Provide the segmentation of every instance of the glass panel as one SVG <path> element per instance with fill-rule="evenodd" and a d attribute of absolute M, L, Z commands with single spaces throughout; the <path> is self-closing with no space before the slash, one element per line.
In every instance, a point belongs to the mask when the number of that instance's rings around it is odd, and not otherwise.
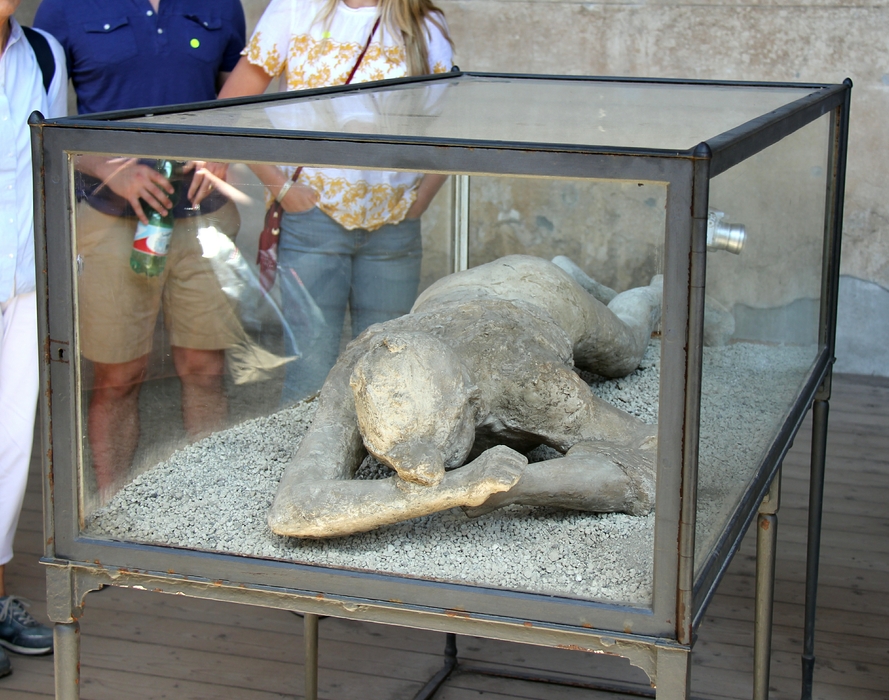
<path fill-rule="evenodd" d="M 653 276 L 662 271 L 666 197 L 666 187 L 663 183 L 598 180 L 478 177 L 470 177 L 470 265 L 478 265 L 505 255 L 516 254 L 533 255 L 549 259 L 557 255 L 566 256 L 602 284 L 619 291 L 648 284 Z"/>
<path fill-rule="evenodd" d="M 817 90 L 807 88 L 624 83 L 577 80 L 465 77 L 330 96 L 286 99 L 280 102 L 223 107 L 166 115 L 158 115 L 136 120 L 144 123 L 249 129 L 274 129 L 417 138 L 466 139 L 634 148 L 687 149 Z M 517 105 L 521 105 L 521 119 L 515 119 Z"/>
<path fill-rule="evenodd" d="M 192 162 L 105 159 L 85 154 L 73 159 L 79 200 L 74 211 L 79 349 L 81 354 L 82 492 L 85 532 L 94 537 L 238 554 L 648 606 L 653 588 L 653 498 L 659 342 L 650 342 L 662 295 L 646 286 L 660 267 L 664 229 L 665 184 L 473 177 L 469 202 L 471 275 L 435 283 L 453 269 L 451 191 L 446 185 L 424 215 L 422 241 L 416 224 L 376 227 L 395 185 L 410 174 L 305 168 L 298 179 L 321 193 L 318 207 L 283 219 L 276 287 L 264 295 L 254 261 L 267 196 L 268 166 L 231 165 L 199 208 L 193 204 Z M 342 355 L 321 400 L 288 396 L 288 370 L 302 366 L 321 378 L 319 338 L 328 339 L 333 361 L 353 334 L 348 312 L 379 297 L 413 303 L 419 289 L 416 313 L 371 329 Z M 175 185 L 172 235 L 162 271 L 155 276 L 157 240 L 138 237 L 143 227 L 115 194 L 135 171 L 162 187 L 167 176 Z M 313 540 L 313 517 L 323 523 L 324 535 L 350 527 L 355 534 Z M 626 290 L 620 320 L 603 305 L 617 293 Z M 379 519 L 409 507 L 417 517 L 387 525 Z M 299 536 L 274 535 L 267 520 L 277 490 L 284 505 L 271 510 L 274 529 Z M 514 253 L 533 255 L 481 268 L 480 263 Z M 284 474 L 292 459 L 301 469 L 291 488 Z M 547 261 L 560 254 L 578 265 L 561 269 Z M 330 263 L 348 256 L 352 277 Z M 381 459 L 363 456 L 358 425 L 366 445 Z M 345 229 L 361 217 L 371 231 Z M 151 221 L 158 237 L 165 223 L 160 215 Z M 580 270 L 599 277 L 598 286 Z"/>
<path fill-rule="evenodd" d="M 317 274 L 321 264 L 309 265 L 305 271 L 291 264 L 296 244 L 282 247 L 274 285 L 266 292 L 257 259 L 260 233 L 270 196 L 249 166 L 230 164 L 223 179 L 209 175 L 215 188 L 195 207 L 193 189 L 195 162 L 82 155 L 71 158 L 77 199 L 73 219 L 76 252 L 78 338 L 82 362 L 83 508 L 87 521 L 123 486 L 208 434 L 275 411 L 317 391 L 340 349 L 354 336 L 353 324 L 366 326 L 407 312 L 420 290 L 454 268 L 447 243 L 447 191 L 434 201 L 425 214 L 426 222 L 408 221 L 386 237 L 375 232 L 354 244 L 367 253 L 363 269 L 352 274 L 353 300 L 361 288 L 363 318 L 349 311 L 348 264 Z M 160 215 L 145 203 L 146 222 L 139 222 L 125 197 L 134 175 L 154 182 L 145 187 L 159 197 L 164 182 L 171 181 L 172 219 Z M 381 211 L 355 205 L 348 216 L 366 216 L 367 226 L 375 228 Z M 376 172 L 340 171 L 360 191 Z M 287 217 L 290 225 L 313 216 L 329 227 L 334 221 L 317 210 Z M 407 185 L 420 175 L 381 173 Z M 375 240 L 389 241 L 394 250 L 373 250 Z M 306 167 L 304 176 L 317 179 L 321 172 Z M 422 256 L 423 238 L 430 239 L 428 256 Z M 343 303 L 338 309 L 330 306 L 334 297 Z M 377 204 L 371 192 L 364 200 Z"/>
<path fill-rule="evenodd" d="M 722 249 L 710 248 L 707 264 L 708 303 L 704 337 L 711 342 L 704 349 L 696 550 L 696 565 L 699 570 L 777 435 L 820 350 L 819 333 L 824 225 L 826 203 L 830 114 L 712 180 L 710 191 L 711 216 L 719 229 L 715 241 Z M 741 242 L 738 226 L 744 226 L 743 247 L 739 253 L 730 252 Z"/>

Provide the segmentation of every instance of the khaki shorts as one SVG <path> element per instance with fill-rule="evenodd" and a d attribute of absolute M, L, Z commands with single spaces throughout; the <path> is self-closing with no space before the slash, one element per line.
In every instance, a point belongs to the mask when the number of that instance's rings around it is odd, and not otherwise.
<path fill-rule="evenodd" d="M 81 353 L 90 360 L 103 363 L 122 363 L 137 359 L 150 352 L 158 314 L 162 306 L 171 345 L 190 349 L 217 350 L 230 347 L 244 336 L 232 302 L 221 289 L 209 259 L 205 258 L 197 234 L 198 226 L 212 226 L 233 239 L 241 222 L 236 206 L 230 202 L 212 214 L 176 220 L 164 271 L 158 277 L 149 277 L 133 272 L 130 267 L 130 258 L 137 219 L 115 217 L 103 214 L 82 201 L 76 208 L 75 237 L 78 254 L 77 286 Z"/>

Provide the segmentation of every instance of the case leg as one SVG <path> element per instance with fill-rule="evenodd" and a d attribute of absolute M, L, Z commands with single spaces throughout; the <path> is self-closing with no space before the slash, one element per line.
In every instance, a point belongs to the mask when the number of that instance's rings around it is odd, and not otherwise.
<path fill-rule="evenodd" d="M 444 654 L 444 663 L 442 667 L 426 684 L 414 698 L 413 700 L 430 700 L 457 667 L 458 663 L 458 654 L 456 642 L 456 634 L 452 633 L 446 633 L 446 642 Z"/>
<path fill-rule="evenodd" d="M 56 623 L 54 627 L 54 652 L 55 694 L 56 700 L 79 700 L 80 668 L 80 636 L 79 623 L 75 621 L 68 623 Z"/>
<path fill-rule="evenodd" d="M 689 649 L 657 648 L 656 700 L 689 700 L 690 663 L 691 657 Z"/>
<path fill-rule="evenodd" d="M 319 619 L 318 615 L 306 613 L 304 617 L 305 673 L 305 700 L 317 700 L 318 694 L 318 623 Z"/>
<path fill-rule="evenodd" d="M 813 418 L 808 525 L 806 577 L 806 585 L 801 695 L 802 700 L 811 700 L 812 696 L 815 658 L 814 653 L 814 644 L 817 588 L 818 582 L 824 482 L 829 405 L 827 400 L 816 399 L 813 405 Z"/>
<path fill-rule="evenodd" d="M 774 478 L 768 495 L 761 505 L 757 522 L 757 551 L 755 605 L 754 658 L 754 677 L 753 700 L 768 700 L 769 688 L 773 614 L 775 570 L 777 535 L 777 513 L 779 501 L 781 472 L 780 467 Z"/>

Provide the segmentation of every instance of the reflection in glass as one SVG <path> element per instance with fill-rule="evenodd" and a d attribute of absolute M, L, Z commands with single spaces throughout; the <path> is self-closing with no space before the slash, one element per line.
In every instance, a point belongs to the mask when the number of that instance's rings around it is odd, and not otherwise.
<path fill-rule="evenodd" d="M 81 477 L 85 517 L 109 502 L 122 487 L 187 445 L 247 419 L 275 412 L 282 403 L 282 388 L 289 367 L 299 366 L 319 388 L 340 347 L 364 327 L 408 311 L 417 293 L 422 250 L 419 219 L 409 222 L 408 243 L 364 229 L 353 233 L 351 244 L 361 249 L 376 266 L 363 269 L 360 285 L 341 279 L 315 260 L 300 266 L 289 260 L 298 246 L 284 235 L 276 286 L 268 292 L 261 287 L 256 264 L 258 235 L 270 196 L 247 166 L 158 159 L 111 158 L 83 154 L 72 158 L 76 200 L 73 222 L 76 251 L 76 308 L 83 382 L 81 401 L 84 468 Z M 319 220 L 312 235 L 331 242 L 325 232 L 334 220 L 322 212 L 323 198 L 318 208 L 292 217 L 303 227 L 308 219 Z M 339 170 L 359 188 L 386 178 L 386 172 Z M 399 284 L 401 304 L 396 311 L 379 309 L 372 300 L 392 295 Z M 392 261 L 407 250 L 412 263 L 407 275 L 391 271 Z M 326 333 L 331 340 L 331 357 L 319 362 L 316 340 Z M 422 267 L 430 281 L 445 274 L 427 261 Z M 441 214 L 433 212 L 431 233 L 440 227 Z M 369 201 L 376 202 L 377 187 L 368 188 Z M 349 310 L 351 292 L 361 300 Z M 352 202 L 347 187 L 338 194 Z M 451 267 L 440 254 L 438 266 Z"/>
<path fill-rule="evenodd" d="M 469 253 L 470 267 L 516 252 L 547 258 L 560 255 L 568 257 L 598 282 L 617 291 L 648 285 L 653 276 L 662 272 L 666 198 L 667 188 L 663 183 L 560 179 L 485 177 L 470 177 L 470 238 Z"/>
<path fill-rule="evenodd" d="M 824 117 L 712 180 L 709 204 L 725 214 L 725 224 L 744 225 L 747 239 L 738 255 L 724 250 L 707 253 L 708 313 L 718 308 L 732 312 L 734 327 L 729 345 L 722 350 L 705 348 L 703 362 L 696 551 L 696 569 L 700 569 L 785 420 L 820 350 L 819 325 L 824 227 L 829 117 Z"/>
<path fill-rule="evenodd" d="M 178 376 L 181 382 L 180 403 L 183 417 L 175 429 L 166 424 L 144 426 L 168 439 L 179 434 L 195 440 L 225 425 L 228 406 L 223 384 L 225 350 L 240 343 L 244 332 L 199 243 L 198 231 L 211 227 L 233 239 L 241 221 L 235 204 L 218 192 L 196 192 L 195 164 L 161 160 L 112 159 L 86 155 L 75 162 L 77 272 L 79 347 L 89 369 L 85 401 L 88 442 L 99 503 L 107 499 L 119 488 L 135 458 L 143 429 L 138 402 L 144 380 L 156 376 L 151 354 L 162 308 L 163 333 L 169 344 L 162 373 Z"/>

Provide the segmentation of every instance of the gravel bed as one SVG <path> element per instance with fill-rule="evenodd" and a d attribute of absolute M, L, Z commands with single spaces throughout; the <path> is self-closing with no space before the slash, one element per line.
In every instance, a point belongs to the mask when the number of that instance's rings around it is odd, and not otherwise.
<path fill-rule="evenodd" d="M 266 513 L 284 469 L 310 423 L 315 404 L 309 403 L 240 424 L 182 449 L 126 485 L 108 505 L 92 514 L 85 531 L 91 536 L 302 562 L 320 565 L 631 604 L 647 605 L 651 598 L 654 515 L 592 514 L 548 508 L 511 506 L 472 520 L 456 509 L 356 535 L 329 540 L 300 540 L 275 536 L 266 526 Z M 698 555 L 709 550 L 743 491 L 811 363 L 813 348 L 737 344 L 705 349 L 697 540 Z M 660 345 L 653 342 L 639 370 L 616 381 L 584 376 L 597 395 L 648 423 L 657 422 Z M 377 478 L 392 473 L 384 466 L 367 459 L 358 477 Z M 540 447 L 531 458 L 544 459 L 554 455 Z"/>

